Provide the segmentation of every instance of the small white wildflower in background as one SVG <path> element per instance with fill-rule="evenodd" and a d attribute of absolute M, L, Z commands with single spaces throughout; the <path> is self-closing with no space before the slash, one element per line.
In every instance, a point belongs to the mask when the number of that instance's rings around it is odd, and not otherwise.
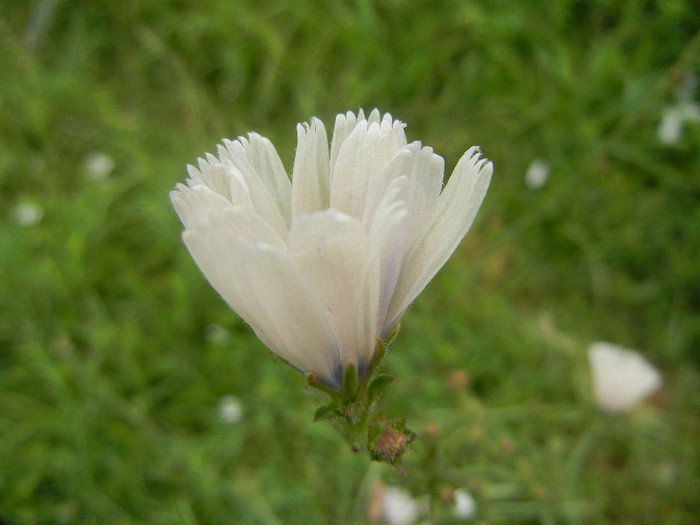
<path fill-rule="evenodd" d="M 206 326 L 205 331 L 205 337 L 208 342 L 216 344 L 222 344 L 228 341 L 231 335 L 227 329 L 217 324 L 212 323 Z"/>
<path fill-rule="evenodd" d="M 662 382 L 660 373 L 640 354 L 636 351 L 605 342 L 595 342 L 589 348 L 589 360 L 591 367 L 594 392 L 597 403 L 602 410 L 613 413 L 625 412 L 630 410 L 659 388 Z"/>
<path fill-rule="evenodd" d="M 108 154 L 101 152 L 94 152 L 86 155 L 84 162 L 84 167 L 89 176 L 95 180 L 105 180 L 112 172 L 114 170 L 115 164 L 114 160 Z"/>
<path fill-rule="evenodd" d="M 683 122 L 678 113 L 675 109 L 671 109 L 664 112 L 664 113 L 657 129 L 657 137 L 660 142 L 665 145 L 670 145 L 678 143 L 681 139 L 683 128 Z"/>
<path fill-rule="evenodd" d="M 222 421 L 228 424 L 235 424 L 241 421 L 244 412 L 242 402 L 236 396 L 230 395 L 226 395 L 221 398 L 219 402 L 219 414 Z"/>
<path fill-rule="evenodd" d="M 689 123 L 700 123 L 700 105 L 694 99 L 698 84 L 698 77 L 692 72 L 686 72 L 682 80 L 676 88 L 674 94 L 676 99 L 675 103 L 664 111 L 662 118 L 657 129 L 657 137 L 660 142 L 665 145 L 672 145 L 676 144 L 681 140 L 685 126 Z"/>
<path fill-rule="evenodd" d="M 658 140 L 665 145 L 671 145 L 676 144 L 681 140 L 685 124 L 693 122 L 700 122 L 700 105 L 693 101 L 679 101 L 676 105 L 666 110 L 663 115 L 657 131 Z"/>
<path fill-rule="evenodd" d="M 14 215 L 17 222 L 23 226 L 31 226 L 36 224 L 43 218 L 43 209 L 38 205 L 32 202 L 22 202 L 16 206 Z"/>
<path fill-rule="evenodd" d="M 475 515 L 477 507 L 475 501 L 469 492 L 465 489 L 457 489 L 454 493 L 455 506 L 454 510 L 454 514 L 458 519 L 465 520 L 471 519 Z"/>
<path fill-rule="evenodd" d="M 405 491 L 397 487 L 393 487 L 389 486 L 384 489 L 382 507 L 382 518 L 388 525 L 409 525 L 415 523 L 419 516 L 420 512 L 420 504 Z"/>
<path fill-rule="evenodd" d="M 525 183 L 528 188 L 532 190 L 536 190 L 542 187 L 547 182 L 550 172 L 550 167 L 546 161 L 540 158 L 535 158 L 530 164 L 525 175 Z"/>
<path fill-rule="evenodd" d="M 55 523 L 63 524 L 76 523 L 76 522 L 81 514 L 81 502 L 76 499 L 70 499 L 56 506 L 53 511 L 53 516 L 55 520 Z"/>

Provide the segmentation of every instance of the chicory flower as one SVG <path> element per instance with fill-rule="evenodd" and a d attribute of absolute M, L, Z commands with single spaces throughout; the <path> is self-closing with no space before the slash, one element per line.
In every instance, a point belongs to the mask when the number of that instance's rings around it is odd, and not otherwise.
<path fill-rule="evenodd" d="M 337 116 L 330 148 L 323 123 L 316 118 L 297 126 L 298 142 L 290 180 L 271 141 L 255 133 L 219 144 L 217 155 L 208 154 L 198 160 L 198 167 L 188 166 L 189 178 L 169 195 L 184 226 L 183 240 L 203 274 L 232 309 L 236 311 L 274 353 L 305 374 L 311 373 L 331 388 L 340 388 L 345 368 L 353 365 L 361 376 L 370 364 L 377 341 L 386 339 L 397 326 L 404 312 L 448 259 L 470 227 L 485 196 L 494 167 L 474 146 L 463 155 L 443 189 L 444 159 L 419 142 L 407 143 L 403 123 L 375 109 L 368 117 L 350 112 Z"/>

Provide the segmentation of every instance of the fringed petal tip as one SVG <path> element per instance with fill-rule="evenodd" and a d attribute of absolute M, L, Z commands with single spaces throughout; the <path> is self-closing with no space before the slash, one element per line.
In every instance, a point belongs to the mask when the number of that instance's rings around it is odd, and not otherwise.
<path fill-rule="evenodd" d="M 297 132 L 298 136 L 304 135 L 310 132 L 314 132 L 322 129 L 325 130 L 325 126 L 321 120 L 314 116 L 307 122 L 299 122 L 297 125 Z"/>
<path fill-rule="evenodd" d="M 468 160 L 471 166 L 482 166 L 487 163 L 491 162 L 488 158 L 484 156 L 480 145 L 474 145 L 465 152 L 462 158 Z"/>
<path fill-rule="evenodd" d="M 494 169 L 493 162 L 488 158 L 483 155 L 480 146 L 476 145 L 467 150 L 460 159 L 453 173 L 453 177 L 459 171 L 464 171 L 472 174 L 475 178 L 488 186 Z"/>
<path fill-rule="evenodd" d="M 376 107 L 371 110 L 368 116 L 365 115 L 364 109 L 360 107 L 356 114 L 352 111 L 336 115 L 336 122 L 340 121 L 346 123 L 350 122 L 356 125 L 363 123 L 366 125 L 376 124 L 380 126 L 382 130 L 400 128 L 405 128 L 407 124 L 402 121 L 393 118 L 392 114 L 388 112 L 382 114 L 380 110 Z"/>

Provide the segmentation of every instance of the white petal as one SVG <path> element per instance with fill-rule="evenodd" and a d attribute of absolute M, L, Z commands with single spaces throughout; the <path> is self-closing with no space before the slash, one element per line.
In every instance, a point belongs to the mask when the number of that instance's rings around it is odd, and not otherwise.
<path fill-rule="evenodd" d="M 359 121 L 364 121 L 364 113 L 362 109 L 360 109 L 357 116 L 349 110 L 346 114 L 338 114 L 336 118 L 331 146 L 331 165 L 335 165 L 338 155 L 338 153 L 342 144 L 354 129 Z"/>
<path fill-rule="evenodd" d="M 375 125 L 369 130 L 365 121 L 359 123 L 343 143 L 339 151 L 337 160 L 331 167 L 331 190 L 330 203 L 331 207 L 356 218 L 362 217 L 368 185 L 372 176 L 371 170 L 373 166 L 376 153 L 375 145 L 379 138 L 379 127 Z"/>
<path fill-rule="evenodd" d="M 413 159 L 414 154 L 420 147 L 419 142 L 416 142 L 404 147 L 397 152 L 382 169 L 376 178 L 371 183 L 368 190 L 364 207 L 363 222 L 367 228 L 371 228 L 375 221 L 375 214 L 380 204 L 384 198 L 390 185 L 397 179 L 401 177 L 406 178 L 408 172 L 411 170 L 410 165 Z M 408 186 L 403 182 L 401 187 L 405 189 Z"/>
<path fill-rule="evenodd" d="M 279 250 L 285 250 L 285 245 L 284 241 L 270 225 L 263 220 L 255 211 L 244 207 L 230 207 L 216 213 L 209 213 L 208 218 L 208 226 L 218 235 L 225 235 L 229 238 L 243 240 L 253 244 L 262 243 L 273 247 Z"/>
<path fill-rule="evenodd" d="M 297 266 L 307 285 L 321 305 L 328 318 L 340 351 L 341 364 L 344 366 L 350 361 L 358 365 L 358 345 L 357 336 L 359 319 L 357 315 L 358 301 L 369 250 L 369 240 L 360 222 L 335 210 L 331 209 L 296 218 L 289 233 L 288 244 L 288 254 Z"/>
<path fill-rule="evenodd" d="M 247 160 L 263 180 L 270 191 L 284 218 L 289 222 L 291 215 L 291 183 L 279 156 L 272 143 L 266 138 L 251 131 L 248 135 L 248 145 L 244 149 Z"/>
<path fill-rule="evenodd" d="M 186 229 L 191 230 L 199 228 L 213 226 L 222 232 L 254 242 L 262 241 L 282 249 L 284 245 L 283 241 L 276 231 L 268 224 L 249 206 L 234 206 L 222 196 L 203 184 L 187 187 L 179 183 L 175 190 L 170 194 L 172 202 Z"/>
<path fill-rule="evenodd" d="M 439 199 L 444 173 L 444 159 L 434 153 L 431 147 L 424 147 L 413 156 L 413 161 L 407 173 L 408 181 L 407 191 L 404 196 L 410 215 L 410 221 L 406 227 L 409 234 L 419 232 L 430 218 Z M 409 243 L 416 238 L 411 235 Z"/>
<path fill-rule="evenodd" d="M 312 213 L 329 207 L 329 170 L 330 164 L 329 159 L 328 142 L 324 125 L 319 119 L 313 118 L 310 124 L 299 124 L 297 127 L 298 143 L 295 156 L 292 179 L 292 215 L 296 216 L 302 213 Z"/>
<path fill-rule="evenodd" d="M 187 184 L 192 188 L 203 184 L 235 205 L 244 205 L 252 208 L 253 206 L 248 186 L 243 176 L 240 171 L 229 163 L 224 164 L 214 157 L 209 155 L 212 163 L 199 158 L 199 169 L 188 164 L 187 169 L 190 176 L 187 180 Z"/>
<path fill-rule="evenodd" d="M 331 160 L 331 207 L 357 218 L 362 218 L 369 186 L 394 155 L 405 145 L 405 135 L 403 131 L 403 124 L 397 121 L 393 124 L 379 123 L 378 118 L 371 121 L 360 121 L 339 147 L 336 158 Z"/>
<path fill-rule="evenodd" d="M 425 225 L 431 214 L 440 194 L 444 172 L 444 160 L 439 156 L 434 154 L 431 147 L 421 147 L 420 142 L 413 142 L 397 152 L 373 182 L 368 192 L 364 213 L 363 222 L 369 227 L 372 223 L 377 206 L 383 197 L 389 184 L 398 177 L 405 176 L 408 182 L 404 186 L 404 195 L 402 196 L 411 215 L 410 223 L 406 225 L 407 231 L 415 234 L 410 238 L 411 242 Z"/>
<path fill-rule="evenodd" d="M 240 172 L 248 187 L 251 200 L 257 212 L 284 237 L 287 232 L 291 214 L 291 184 L 285 173 L 280 160 L 274 148 L 268 140 L 251 132 L 249 141 L 242 137 L 235 141 L 223 140 L 223 147 L 219 147 L 219 158 L 223 164 L 231 166 Z"/>
<path fill-rule="evenodd" d="M 181 221 L 186 229 L 193 228 L 208 222 L 208 214 L 212 212 L 216 213 L 222 211 L 231 207 L 231 203 L 224 197 L 203 184 L 191 187 L 191 188 L 182 184 L 177 184 L 176 189 L 170 192 L 170 199 Z"/>
<path fill-rule="evenodd" d="M 380 124 L 382 120 L 382 116 L 378 108 L 374 108 L 370 113 L 370 114 L 367 118 L 368 123 L 373 124 L 371 123 Z M 390 122 L 391 120 L 391 115 L 387 113 L 387 115 Z"/>
<path fill-rule="evenodd" d="M 323 312 L 306 285 L 301 279 L 297 268 L 285 253 L 264 243 L 252 244 L 221 231 L 218 225 L 185 232 L 183 238 L 194 259 L 207 279 L 227 303 L 251 326 L 263 343 L 280 357 L 304 373 L 314 372 L 331 386 L 338 386 L 340 366 L 337 347 L 330 327 Z"/>
<path fill-rule="evenodd" d="M 591 345 L 589 349 L 589 359 L 591 367 L 594 391 L 597 403 L 601 409 L 611 412 L 623 412 L 628 411 L 660 387 L 661 383 L 661 377 L 658 371 L 641 356 L 638 352 L 605 342 L 598 342 Z"/>
<path fill-rule="evenodd" d="M 394 328 L 409 305 L 445 263 L 469 229 L 486 194 L 493 170 L 493 165 L 485 159 L 479 160 L 478 148 L 471 148 L 460 160 L 441 195 L 425 228 L 408 251 L 398 286 L 391 303 L 384 332 L 389 332 Z"/>
<path fill-rule="evenodd" d="M 373 250 L 370 254 L 361 282 L 355 314 L 357 319 L 356 328 L 357 352 L 357 359 L 359 374 L 363 376 L 367 366 L 371 360 L 379 337 L 380 317 L 380 299 L 381 257 Z"/>
<path fill-rule="evenodd" d="M 385 339 L 388 334 L 379 332 L 385 321 L 391 298 L 394 293 L 400 274 L 405 251 L 405 241 L 407 234 L 406 224 L 409 214 L 402 196 L 406 193 L 407 177 L 400 177 L 393 180 L 377 210 L 370 234 L 371 250 L 362 286 L 358 316 L 365 316 L 364 324 L 359 327 L 364 330 L 358 336 L 358 340 L 365 341 L 365 347 L 373 349 L 377 338 Z"/>

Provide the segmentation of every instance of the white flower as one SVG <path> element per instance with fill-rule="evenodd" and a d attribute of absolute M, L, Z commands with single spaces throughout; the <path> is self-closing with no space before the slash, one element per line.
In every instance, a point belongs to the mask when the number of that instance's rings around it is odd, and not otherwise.
<path fill-rule="evenodd" d="M 657 129 L 657 135 L 658 139 L 662 144 L 669 145 L 675 144 L 679 142 L 681 138 L 683 129 L 683 121 L 680 114 L 676 111 L 672 110 L 668 110 L 664 114 Z"/>
<path fill-rule="evenodd" d="M 104 180 L 113 172 L 115 165 L 114 159 L 105 153 L 97 151 L 90 154 L 84 159 L 84 166 L 87 173 L 95 180 Z"/>
<path fill-rule="evenodd" d="M 487 191 L 493 168 L 475 146 L 464 153 L 443 191 L 444 160 L 419 142 L 407 144 L 403 123 L 375 109 L 368 117 L 351 113 L 337 115 L 330 151 L 324 124 L 316 118 L 297 126 L 298 141 L 291 180 L 271 142 L 255 133 L 218 145 L 218 157 L 210 154 L 198 160 L 198 167 L 188 166 L 189 178 L 169 195 L 184 226 L 183 239 L 199 268 L 225 301 L 245 320 L 272 351 L 304 373 L 312 372 L 329 385 L 339 387 L 344 368 L 352 362 L 362 374 L 373 355 L 377 338 L 385 339 L 397 325 L 406 309 L 447 260 L 470 227 Z"/>
<path fill-rule="evenodd" d="M 674 91 L 675 99 L 675 103 L 664 111 L 662 118 L 657 129 L 657 137 L 660 142 L 665 145 L 675 145 L 682 139 L 684 128 L 687 123 L 696 124 L 700 122 L 700 105 L 693 99 L 698 85 L 698 77 L 691 71 L 687 71 L 679 83 Z"/>
<path fill-rule="evenodd" d="M 665 111 L 657 129 L 657 136 L 659 141 L 665 145 L 671 145 L 676 144 L 681 140 L 685 123 L 695 123 L 700 122 L 700 105 L 693 101 L 687 101 L 683 100 L 678 102 L 672 107 Z"/>
<path fill-rule="evenodd" d="M 638 352 L 605 342 L 596 342 L 589 347 L 589 357 L 592 373 L 594 392 L 598 406 L 603 410 L 614 413 L 628 411 L 659 388 L 661 384 L 661 377 L 658 371 L 641 356 Z"/>
<path fill-rule="evenodd" d="M 231 395 L 226 395 L 221 398 L 219 402 L 219 414 L 221 419 L 224 423 L 233 424 L 240 422 L 243 416 L 243 405 L 238 397 Z"/>
<path fill-rule="evenodd" d="M 205 330 L 205 338 L 210 342 L 216 344 L 225 344 L 230 337 L 229 331 L 225 328 L 217 324 L 208 324 Z"/>
<path fill-rule="evenodd" d="M 469 492 L 465 489 L 457 489 L 454 493 L 455 504 L 454 511 L 454 516 L 461 520 L 467 520 L 474 517 L 477 508 L 475 501 Z"/>
<path fill-rule="evenodd" d="M 21 202 L 15 209 L 15 218 L 18 223 L 23 226 L 31 226 L 37 224 L 42 218 L 44 213 L 42 208 L 38 205 L 32 202 Z"/>
<path fill-rule="evenodd" d="M 411 497 L 408 493 L 397 487 L 388 487 L 384 490 L 382 505 L 382 517 L 384 521 L 390 525 L 409 525 L 415 522 L 419 516 L 420 512 L 420 506 L 418 502 Z"/>
<path fill-rule="evenodd" d="M 536 190 L 544 186 L 549 176 L 550 170 L 548 163 L 544 160 L 536 157 L 530 164 L 525 175 L 525 183 L 528 188 L 532 190 Z"/>

